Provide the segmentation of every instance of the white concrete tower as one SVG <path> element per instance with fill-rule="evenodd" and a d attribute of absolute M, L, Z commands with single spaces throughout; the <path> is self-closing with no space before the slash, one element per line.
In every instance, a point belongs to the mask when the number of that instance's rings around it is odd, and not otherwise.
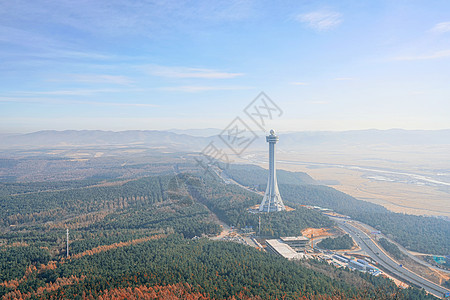
<path fill-rule="evenodd" d="M 282 211 L 286 210 L 280 195 L 278 188 L 276 174 L 275 151 L 275 145 L 279 139 L 275 134 L 274 130 L 271 130 L 269 136 L 266 136 L 266 140 L 269 144 L 269 171 L 268 182 L 265 194 L 262 202 L 259 209 L 260 212 L 267 212 Z"/>

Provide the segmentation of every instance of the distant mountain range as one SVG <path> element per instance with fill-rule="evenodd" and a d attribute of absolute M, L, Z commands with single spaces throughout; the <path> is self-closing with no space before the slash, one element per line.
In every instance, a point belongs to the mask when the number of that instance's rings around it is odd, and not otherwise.
<path fill-rule="evenodd" d="M 410 130 L 396 129 L 382 130 L 370 129 L 368 130 L 362 130 L 335 132 L 328 131 L 318 132 L 300 132 L 290 133 L 283 135 L 283 139 L 287 145 L 296 144 L 311 144 L 315 145 L 328 144 L 334 144 L 339 145 L 343 144 L 350 145 L 356 145 L 360 144 L 371 145 L 379 144 L 398 145 L 450 145 L 450 129 L 440 130 Z"/>
<path fill-rule="evenodd" d="M 92 130 L 41 131 L 25 134 L 0 135 L 0 149 L 25 148 L 73 147 L 120 145 L 156 147 L 169 147 L 173 149 L 192 151 L 200 151 L 213 140 L 218 139 L 217 135 L 221 130 L 210 128 L 208 129 L 158 131 L 152 130 L 140 131 L 136 130 L 119 132 Z M 323 147 L 347 145 L 450 145 L 450 130 L 403 130 L 399 129 L 383 130 L 376 130 L 363 130 L 336 132 L 297 132 L 280 134 L 280 146 L 286 149 L 295 149 L 299 147 Z M 258 139 L 251 145 L 252 149 L 261 149 L 266 143 L 264 137 L 261 133 Z"/>
<path fill-rule="evenodd" d="M 41 131 L 25 134 L 19 134 L 0 137 L 0 148 L 44 148 L 53 147 L 106 146 L 123 145 L 136 146 L 161 147 L 169 146 L 174 148 L 187 149 L 191 150 L 198 148 L 198 144 L 203 144 L 207 138 L 190 136 L 183 134 L 178 134 L 166 131 L 122 131 L 118 132 L 93 130 L 83 130 L 79 131 L 73 130 L 68 130 L 64 131 Z"/>
<path fill-rule="evenodd" d="M 203 129 L 170 129 L 166 131 L 178 134 L 183 134 L 200 137 L 209 137 L 219 135 L 223 130 L 215 128 L 207 128 Z"/>

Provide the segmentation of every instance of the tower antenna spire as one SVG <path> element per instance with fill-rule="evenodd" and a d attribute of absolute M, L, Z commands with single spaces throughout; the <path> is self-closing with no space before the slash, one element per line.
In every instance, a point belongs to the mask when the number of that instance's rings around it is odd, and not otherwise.
<path fill-rule="evenodd" d="M 277 182 L 276 172 L 275 149 L 275 145 L 279 139 L 275 134 L 274 129 L 270 130 L 270 135 L 266 136 L 266 140 L 269 144 L 269 173 L 267 186 L 265 194 L 259 208 L 259 212 L 267 212 L 282 211 L 286 210 L 279 192 Z"/>

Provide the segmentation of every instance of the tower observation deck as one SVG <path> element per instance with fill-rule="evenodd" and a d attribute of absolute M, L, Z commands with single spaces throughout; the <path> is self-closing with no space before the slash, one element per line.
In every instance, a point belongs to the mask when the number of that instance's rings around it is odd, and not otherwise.
<path fill-rule="evenodd" d="M 279 139 L 275 134 L 274 130 L 271 130 L 269 136 L 266 136 L 266 140 L 269 144 L 269 173 L 267 186 L 265 194 L 259 209 L 260 212 L 267 212 L 282 211 L 286 210 L 282 200 L 278 189 L 276 173 L 275 152 L 275 145 Z"/>

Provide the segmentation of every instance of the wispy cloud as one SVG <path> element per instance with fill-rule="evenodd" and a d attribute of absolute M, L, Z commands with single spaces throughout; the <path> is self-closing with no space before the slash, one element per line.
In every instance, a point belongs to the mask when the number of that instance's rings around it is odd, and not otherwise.
<path fill-rule="evenodd" d="M 294 85 L 300 86 L 309 85 L 309 83 L 305 82 L 292 82 L 289 84 Z"/>
<path fill-rule="evenodd" d="M 450 22 L 442 22 L 437 24 L 436 24 L 430 31 L 434 33 L 439 34 L 450 32 Z"/>
<path fill-rule="evenodd" d="M 30 103 L 51 104 L 64 105 L 68 104 L 83 105 L 107 106 L 128 107 L 160 107 L 160 105 L 145 103 L 138 103 L 116 102 L 112 102 L 90 101 L 83 101 L 62 99 L 41 97 L 0 97 L 0 102 L 7 103 L 5 102 L 14 103 Z"/>
<path fill-rule="evenodd" d="M 0 42 L 8 44 L 23 46 L 30 47 L 39 47 L 42 45 L 47 45 L 47 47 L 55 47 L 55 40 L 51 38 L 38 34 L 34 34 L 29 31 L 11 27 L 0 24 Z"/>
<path fill-rule="evenodd" d="M 57 49 L 52 52 L 48 53 L 51 55 L 57 56 L 63 58 L 82 59 L 103 60 L 112 59 L 117 58 L 117 57 L 109 55 L 98 53 L 82 51 L 72 51 L 61 49 Z"/>
<path fill-rule="evenodd" d="M 254 87 L 238 86 L 175 86 L 171 87 L 165 87 L 159 88 L 160 90 L 169 91 L 190 92 L 190 93 L 195 92 L 211 91 L 224 90 L 242 90 L 251 89 Z"/>
<path fill-rule="evenodd" d="M 395 57 L 394 60 L 403 61 L 425 60 L 430 60 L 444 58 L 450 57 L 450 50 L 444 50 L 442 51 L 438 51 L 434 53 L 427 55 L 406 56 Z"/>
<path fill-rule="evenodd" d="M 54 35 L 44 34 L 28 29 L 26 30 L 0 25 L 0 42 L 4 43 L 10 46 L 19 46 L 20 51 L 11 52 L 10 55 L 14 55 L 22 57 L 50 58 L 53 59 L 58 58 L 92 60 L 102 60 L 115 59 L 118 57 L 115 56 L 83 50 L 73 50 L 74 45 L 70 42 L 66 42 Z"/>
<path fill-rule="evenodd" d="M 160 107 L 160 105 L 144 103 L 132 103 L 119 102 L 117 103 L 113 102 L 109 102 L 89 101 L 76 101 L 78 102 L 73 102 L 71 103 L 78 104 L 96 105 L 99 106 L 109 106 L 128 107 Z"/>
<path fill-rule="evenodd" d="M 305 24 L 309 27 L 317 31 L 326 31 L 332 29 L 336 27 L 342 23 L 342 14 L 337 12 L 329 11 L 316 11 L 297 15 L 296 19 L 300 22 Z"/>
<path fill-rule="evenodd" d="M 149 72 L 153 75 L 162 77 L 177 78 L 192 78 L 215 79 L 223 79 L 232 78 L 244 75 L 243 73 L 237 73 L 223 72 L 211 69 L 198 68 L 180 67 L 174 67 L 154 65 L 149 67 Z"/>
<path fill-rule="evenodd" d="M 173 29 L 186 31 L 190 29 L 190 25 L 205 22 L 213 24 L 230 21 L 242 20 L 252 15 L 254 9 L 252 1 L 233 0 L 229 1 L 139 1 L 117 0 L 104 2 L 100 1 L 82 1 L 82 5 L 73 5 L 72 1 L 65 0 L 55 1 L 36 1 L 19 0 L 15 1 L 0 2 L 0 19 L 9 20 L 13 18 L 22 21 L 33 20 L 35 25 L 45 25 L 62 26 L 80 31 L 112 36 L 128 36 L 132 35 L 151 36 L 170 33 Z"/>
<path fill-rule="evenodd" d="M 133 80 L 125 76 L 118 75 L 98 74 L 77 74 L 73 75 L 69 75 L 51 79 L 47 81 L 67 81 L 87 83 L 100 83 L 120 85 L 129 85 L 133 83 Z"/>
<path fill-rule="evenodd" d="M 130 92 L 143 91 L 143 89 L 72 89 L 68 90 L 62 90 L 40 91 L 23 91 L 15 92 L 15 94 L 28 95 L 45 95 L 66 96 L 85 96 L 92 95 L 100 93 L 119 93 Z"/>

